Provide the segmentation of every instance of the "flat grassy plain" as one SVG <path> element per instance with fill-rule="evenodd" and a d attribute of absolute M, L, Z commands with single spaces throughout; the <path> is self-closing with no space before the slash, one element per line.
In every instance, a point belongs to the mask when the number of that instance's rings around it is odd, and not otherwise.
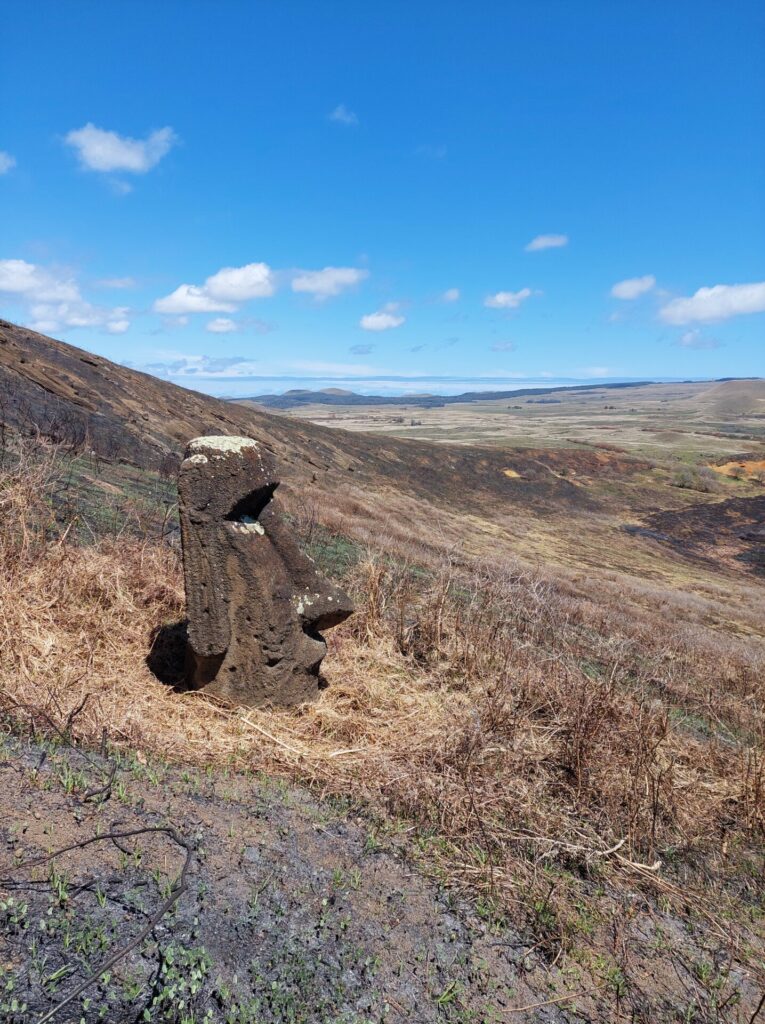
<path fill-rule="evenodd" d="M 424 408 L 413 406 L 301 406 L 282 416 L 340 429 L 470 448 L 477 464 L 483 450 L 501 451 L 506 462 L 490 472 L 502 472 L 509 482 L 505 497 L 477 517 L 465 515 L 472 528 L 462 543 L 482 556 L 500 550 L 529 564 L 553 566 L 567 574 L 581 569 L 611 580 L 653 580 L 673 593 L 718 598 L 730 606 L 722 620 L 758 632 L 762 608 L 759 584 L 752 589 L 760 560 L 757 530 L 762 523 L 765 494 L 765 380 L 646 385 L 622 390 L 601 389 Z M 541 490 L 546 484 L 554 489 L 552 501 Z M 751 617 L 745 609 L 751 601 L 757 610 Z M 654 521 L 662 513 L 661 528 Z"/>
<path fill-rule="evenodd" d="M 423 408 L 403 400 L 399 406 L 341 406 L 305 405 L 290 411 L 287 415 L 327 426 L 436 441 L 512 448 L 599 445 L 611 442 L 637 455 L 660 457 L 670 454 L 713 459 L 742 451 L 742 442 L 765 442 L 765 381 L 756 380 L 703 383 L 651 384 L 622 390 L 605 388 L 582 391 L 563 391 L 538 397 L 531 395 L 492 401 L 448 404 L 440 408 Z"/>

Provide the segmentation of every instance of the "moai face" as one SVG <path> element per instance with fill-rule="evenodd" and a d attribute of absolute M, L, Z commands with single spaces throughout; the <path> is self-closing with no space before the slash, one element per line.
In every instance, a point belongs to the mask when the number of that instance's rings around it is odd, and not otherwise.
<path fill-rule="evenodd" d="M 198 437 L 189 443 L 179 473 L 179 506 L 188 617 L 188 682 L 193 689 L 203 689 L 242 705 L 287 705 L 314 698 L 319 687 L 319 666 L 327 651 L 320 631 L 341 623 L 354 609 L 346 593 L 320 575 L 312 561 L 299 550 L 292 531 L 280 515 L 274 495 L 279 482 L 271 455 L 253 439 L 238 437 Z"/>

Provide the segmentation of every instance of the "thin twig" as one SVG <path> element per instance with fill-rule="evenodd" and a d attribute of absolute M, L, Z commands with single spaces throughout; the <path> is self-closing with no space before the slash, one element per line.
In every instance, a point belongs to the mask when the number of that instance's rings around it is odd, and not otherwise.
<path fill-rule="evenodd" d="M 764 992 L 756 1008 L 750 1018 L 748 1024 L 752 1024 L 756 1019 L 765 1005 L 765 992 Z"/>
<path fill-rule="evenodd" d="M 251 721 L 248 717 L 244 716 L 241 720 L 245 723 L 281 747 L 301 757 L 305 757 L 306 753 L 291 746 L 277 738 L 255 723 Z"/>
<path fill-rule="evenodd" d="M 523 1012 L 554 1004 L 560 1003 L 570 999 L 579 998 L 589 995 L 599 991 L 596 987 L 595 989 L 582 991 L 577 993 L 572 993 L 547 1000 L 512 1008 L 503 1009 L 499 1012 L 508 1013 L 516 1013 Z"/>

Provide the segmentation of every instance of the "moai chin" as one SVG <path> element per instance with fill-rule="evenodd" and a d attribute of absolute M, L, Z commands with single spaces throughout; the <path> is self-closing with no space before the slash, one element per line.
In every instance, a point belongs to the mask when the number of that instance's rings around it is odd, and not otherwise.
<path fill-rule="evenodd" d="M 188 619 L 187 684 L 244 705 L 292 704 L 315 698 L 319 684 L 319 669 L 327 648 L 320 631 L 344 621 L 354 610 L 349 598 L 341 589 L 323 578 L 309 558 L 300 552 L 291 529 L 280 514 L 273 495 L 279 483 L 272 457 L 258 442 L 245 437 L 213 436 L 196 438 L 189 443 L 179 473 L 179 509 Z"/>

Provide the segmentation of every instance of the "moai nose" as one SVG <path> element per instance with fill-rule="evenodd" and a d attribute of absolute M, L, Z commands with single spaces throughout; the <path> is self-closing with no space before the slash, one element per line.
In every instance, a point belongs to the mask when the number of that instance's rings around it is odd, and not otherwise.
<path fill-rule="evenodd" d="M 304 582 L 304 586 L 296 596 L 296 608 L 302 619 L 304 627 L 312 631 L 320 631 L 337 625 L 353 614 L 354 608 L 349 597 L 341 588 L 327 580 L 314 568 L 313 572 Z"/>

